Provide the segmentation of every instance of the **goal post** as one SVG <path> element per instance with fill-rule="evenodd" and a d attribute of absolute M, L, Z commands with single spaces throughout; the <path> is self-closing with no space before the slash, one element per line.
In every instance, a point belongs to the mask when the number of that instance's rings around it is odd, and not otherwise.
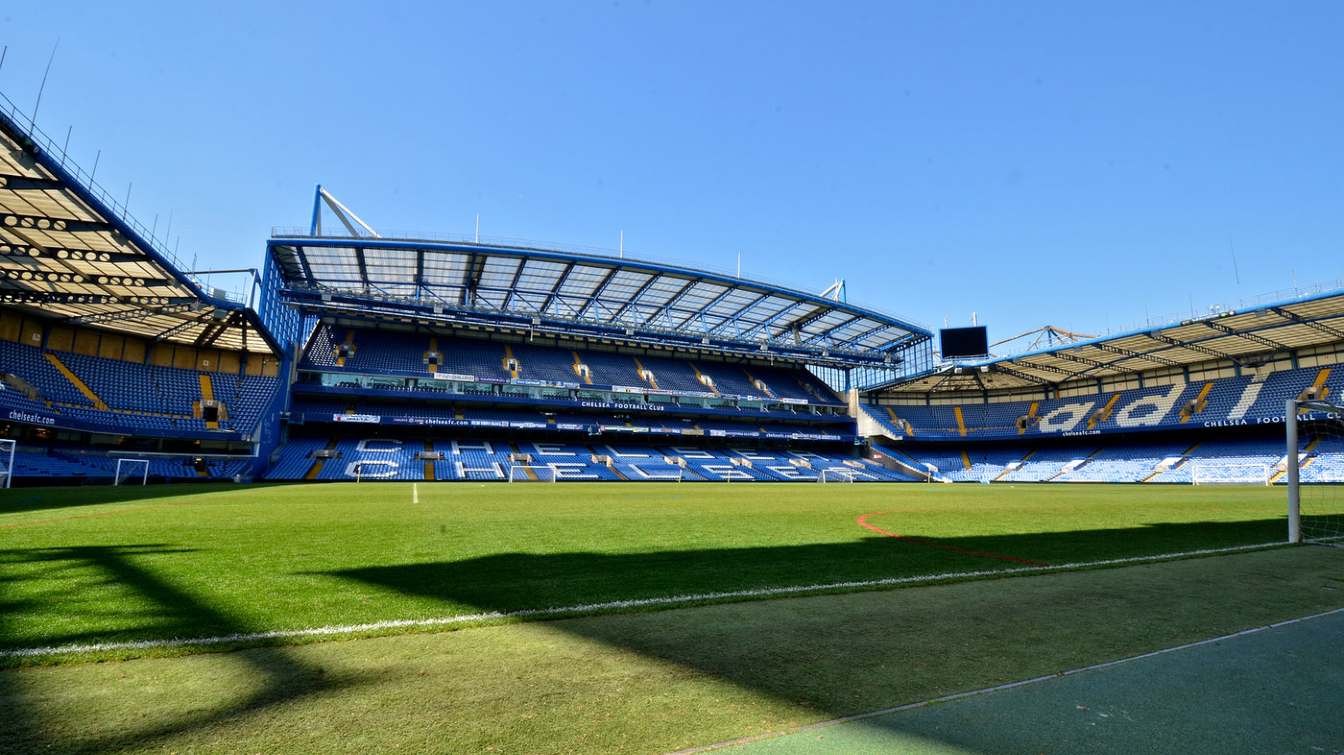
<path fill-rule="evenodd" d="M 520 465 L 510 465 L 508 473 L 508 482 L 512 483 L 517 481 L 528 482 L 546 482 L 555 483 L 559 479 L 555 468 L 549 465 L 532 465 L 522 464 Z"/>
<path fill-rule="evenodd" d="M 1283 466 L 1283 476 L 1287 489 L 1288 539 L 1290 543 L 1312 543 L 1344 545 L 1344 406 L 1320 400 L 1289 399 L 1285 406 L 1286 451 Z"/>
<path fill-rule="evenodd" d="M 123 484 L 135 484 L 135 479 L 138 474 L 140 486 L 146 485 L 149 471 L 149 463 L 147 459 L 117 458 L 113 486 L 119 486 Z"/>
<path fill-rule="evenodd" d="M 821 469 L 817 479 L 819 483 L 839 482 L 852 483 L 856 481 L 857 473 L 853 470 L 846 467 L 828 467 Z"/>
<path fill-rule="evenodd" d="M 11 488 L 16 447 L 16 441 L 11 439 L 0 439 L 0 479 L 0 488 Z"/>
<path fill-rule="evenodd" d="M 1257 485 L 1270 486 L 1277 470 L 1275 465 L 1256 462 L 1221 461 L 1204 459 L 1193 461 L 1191 469 L 1191 485 Z"/>

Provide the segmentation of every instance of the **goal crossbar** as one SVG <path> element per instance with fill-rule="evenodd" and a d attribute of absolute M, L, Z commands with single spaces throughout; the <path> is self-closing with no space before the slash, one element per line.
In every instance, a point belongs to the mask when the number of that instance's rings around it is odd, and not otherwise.
<path fill-rule="evenodd" d="M 818 483 L 825 483 L 836 481 L 850 483 L 855 482 L 860 473 L 856 470 L 846 467 L 827 467 L 820 470 L 817 479 Z M 837 479 L 828 480 L 828 475 Z"/>
<path fill-rule="evenodd" d="M 1270 485 L 1278 469 L 1277 465 L 1257 462 L 1240 462 L 1204 460 L 1194 460 L 1191 469 L 1191 481 L 1193 485 L 1247 484 Z"/>
<path fill-rule="evenodd" d="M 115 470 L 113 486 L 120 486 L 123 480 L 131 481 L 139 464 L 140 485 L 147 485 L 147 481 L 149 469 L 149 460 L 132 458 L 118 458 Z M 123 468 L 128 469 L 124 477 Z"/>
<path fill-rule="evenodd" d="M 512 483 L 516 481 L 537 482 L 549 482 L 553 483 L 557 482 L 558 478 L 555 467 L 548 465 L 510 465 L 508 473 L 508 482 Z M 540 479 L 536 477 L 536 471 L 544 471 L 549 475 L 549 479 Z M 533 474 L 531 476 L 527 475 L 530 470 Z M 521 473 L 521 477 L 517 476 Z"/>

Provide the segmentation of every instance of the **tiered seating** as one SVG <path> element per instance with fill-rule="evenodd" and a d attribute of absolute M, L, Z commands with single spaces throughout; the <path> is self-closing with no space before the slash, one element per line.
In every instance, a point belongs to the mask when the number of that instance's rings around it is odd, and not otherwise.
<path fill-rule="evenodd" d="M 16 374 L 37 389 L 47 401 L 76 405 L 92 405 L 90 401 L 55 367 L 44 357 L 42 349 L 31 346 L 0 340 L 0 371 Z"/>
<path fill-rule="evenodd" d="M 770 366 L 752 366 L 676 358 L 559 348 L 530 344 L 507 344 L 461 338 L 434 337 L 441 359 L 437 372 L 470 376 L 484 380 L 523 380 L 646 388 L 697 394 L 715 392 L 732 396 L 767 396 L 750 379 L 762 380 L 775 398 L 811 403 L 836 405 L 844 403 L 823 382 L 807 371 Z M 430 335 L 393 331 L 355 331 L 323 325 L 318 327 L 304 354 L 300 369 L 424 377 L 429 371 L 424 358 L 430 347 Z M 590 369 L 588 381 L 574 371 L 575 354 Z M 508 353 L 518 365 L 517 375 L 505 368 Z M 636 364 L 653 374 L 653 383 L 642 379 Z M 711 385 L 701 381 L 699 374 L 709 378 Z M 342 347 L 349 356 L 337 356 Z"/>
<path fill-rule="evenodd" d="M 1306 483 L 1344 483 L 1344 438 L 1330 437 L 1318 441 L 1318 445 L 1310 453 L 1301 470 L 1301 480 Z"/>
<path fill-rule="evenodd" d="M 1273 482 L 1284 483 L 1282 468 L 1285 458 L 1281 440 L 1270 438 L 1220 438 L 1191 445 L 1188 441 L 1129 442 L 1120 444 L 1063 446 L 1035 449 L 1017 443 L 1009 446 L 967 449 L 963 458 L 962 451 L 933 445 L 895 449 L 879 443 L 880 450 L 919 469 L 932 464 L 938 477 L 954 481 L 1051 482 L 1192 483 L 1194 470 L 1198 464 L 1203 482 L 1264 482 L 1256 470 L 1267 470 Z M 1301 478 L 1304 483 L 1344 482 L 1344 439 L 1333 437 L 1307 439 L 1301 458 Z"/>
<path fill-rule="evenodd" d="M 64 417 L 87 425 L 106 426 L 111 432 L 149 432 L 168 433 L 184 431 L 206 432 L 206 423 L 193 417 L 194 404 L 201 400 L 200 372 L 67 352 L 52 352 L 56 360 L 72 372 L 106 408 L 78 388 L 40 348 L 0 340 L 0 371 L 15 374 L 40 392 L 42 400 L 36 402 L 8 389 L 0 398 L 8 406 L 49 416 Z M 217 388 L 214 397 L 226 405 L 230 418 L 221 427 L 249 433 L 255 429 L 265 405 L 274 397 L 279 382 L 276 377 L 248 376 L 217 372 L 209 374 Z"/>
<path fill-rule="evenodd" d="M 1282 417 L 1286 400 L 1296 398 L 1313 385 L 1321 385 L 1329 397 L 1338 397 L 1344 389 L 1344 365 L 1327 370 L 1315 367 L 1273 373 L 1260 383 L 1250 375 L 1179 385 L 1158 386 L 1059 399 L 1002 403 L 969 403 L 958 406 L 863 406 L 864 412 L 895 437 L 910 435 L 920 439 L 957 438 L 1006 438 L 1037 435 L 1063 436 L 1074 432 L 1128 432 L 1158 428 L 1198 427 L 1248 423 L 1260 419 Z M 1024 428 L 1018 426 L 1019 418 L 1032 417 Z M 960 409 L 963 425 L 957 424 L 956 413 Z M 907 432 L 901 421 L 908 423 L 912 432 Z"/>
<path fill-rule="evenodd" d="M 21 447 L 15 450 L 14 478 L 48 478 L 110 480 L 116 473 L 117 457 L 108 453 L 70 448 L 56 448 L 52 449 Z M 207 475 L 201 475 L 195 467 L 191 456 L 138 455 L 128 452 L 124 458 L 146 459 L 149 464 L 149 478 L 158 480 L 230 479 L 249 470 L 253 462 L 251 458 L 229 459 L 210 459 L 206 461 Z M 141 472 L 138 464 L 133 471 L 137 477 Z"/>
<path fill-rule="evenodd" d="M 683 481 L 737 481 L 815 482 L 822 468 L 843 468 L 854 472 L 859 481 L 909 481 L 912 477 L 885 469 L 875 462 L 832 453 L 740 449 L 732 450 L 611 443 L 561 443 L 436 439 L 430 444 L 446 458 L 432 462 L 434 480 L 505 481 L 511 465 L 524 463 L 510 457 L 529 457 L 528 465 L 554 467 L 560 480 L 627 481 L 658 481 L 682 475 Z M 425 460 L 416 458 L 425 441 L 359 440 L 348 439 L 332 445 L 338 456 L 321 464 L 316 480 L 353 480 L 356 462 L 364 462 L 362 479 L 425 480 Z M 313 452 L 330 444 L 321 438 L 298 438 L 283 446 L 266 479 L 295 480 L 307 478 L 315 463 Z M 549 473 L 539 471 L 538 478 L 549 479 Z"/>
<path fill-rule="evenodd" d="M 1034 482 L 1051 480 L 1065 471 L 1066 466 L 1085 461 L 1090 454 L 1091 450 L 1063 448 L 1039 451 L 1022 461 L 1020 466 L 1004 474 L 1000 479 L 1006 482 Z"/>
<path fill-rule="evenodd" d="M 1101 449 L 1089 457 L 1084 465 L 1058 476 L 1057 481 L 1064 482 L 1141 482 L 1153 475 L 1164 459 L 1181 456 L 1185 449 L 1185 443 L 1167 443 L 1148 445 L 1125 445 Z"/>
<path fill-rule="evenodd" d="M 1196 464 L 1200 465 L 1202 477 L 1207 480 L 1247 480 L 1248 469 L 1256 467 L 1272 468 L 1279 464 L 1286 456 L 1283 440 L 1231 439 L 1217 439 L 1202 442 L 1188 454 L 1187 461 L 1155 476 L 1151 482 L 1188 483 L 1193 482 L 1193 472 Z"/>

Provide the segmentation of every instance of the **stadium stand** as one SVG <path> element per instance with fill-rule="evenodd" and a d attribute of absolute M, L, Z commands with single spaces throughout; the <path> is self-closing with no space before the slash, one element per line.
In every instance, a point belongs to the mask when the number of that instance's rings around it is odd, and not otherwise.
<path fill-rule="evenodd" d="M 278 379 L 273 376 L 200 371 L 59 351 L 0 340 L 0 357 L 6 389 L 0 392 L 0 404 L 52 417 L 55 427 L 68 423 L 137 435 L 229 432 L 246 435 L 255 431 L 264 405 L 278 392 Z M 202 386 L 207 381 L 214 386 L 212 398 L 220 403 L 222 417 L 213 423 L 201 418 Z M 25 395 L 16 386 L 30 387 L 31 395 Z"/>
<path fill-rule="evenodd" d="M 249 299 L 206 286 L 46 135 L 0 108 L 0 435 L 17 442 L 14 478 L 22 482 L 109 480 L 119 456 L 148 459 L 154 480 L 507 480 L 511 467 L 526 479 L 810 482 L 831 469 L 837 479 L 993 483 L 1182 483 L 1241 479 L 1262 469 L 1277 484 L 1289 464 L 1299 464 L 1304 482 L 1338 482 L 1344 467 L 1340 439 L 1309 428 L 1303 453 L 1291 460 L 1281 447 L 1284 406 L 1289 399 L 1337 400 L 1344 391 L 1344 291 L 1328 291 L 1015 355 L 970 361 L 935 361 L 930 330 L 846 301 L 841 283 L 821 296 L 753 280 L 644 260 L 534 247 L 380 237 L 319 187 L 309 229 L 272 234 Z M 345 235 L 323 233 L 323 213 L 334 214 Z"/>

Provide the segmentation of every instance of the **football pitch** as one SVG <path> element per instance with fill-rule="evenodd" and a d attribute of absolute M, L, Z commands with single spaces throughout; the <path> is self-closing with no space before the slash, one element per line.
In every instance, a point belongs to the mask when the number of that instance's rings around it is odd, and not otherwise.
<path fill-rule="evenodd" d="M 706 745 L 1091 664 L 1344 606 L 1338 548 L 1275 548 L 1287 536 L 1283 490 L 1259 487 L 708 484 L 382 484 L 22 489 L 0 493 L 0 663 L 0 703 L 16 714 L 0 727 L 0 743 L 17 749 L 364 749 L 657 751 Z M 378 729 L 378 716 L 416 722 L 414 731 Z"/>

